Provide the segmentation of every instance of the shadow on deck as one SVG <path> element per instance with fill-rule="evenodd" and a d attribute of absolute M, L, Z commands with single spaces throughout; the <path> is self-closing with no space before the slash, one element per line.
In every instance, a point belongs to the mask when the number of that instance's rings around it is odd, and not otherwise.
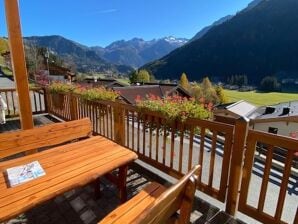
<path fill-rule="evenodd" d="M 93 185 L 86 185 L 85 187 L 74 189 L 47 202 L 35 207 L 27 212 L 18 216 L 14 219 L 8 221 L 8 223 L 30 223 L 46 224 L 53 223 L 57 224 L 61 223 L 83 224 L 96 223 L 99 221 L 119 205 L 119 200 L 117 195 L 117 191 L 114 185 L 110 184 L 106 179 L 102 178 L 101 181 L 101 198 L 95 200 Z M 212 224 L 223 223 L 231 223 L 235 224 L 244 222 L 235 219 L 210 204 L 202 199 L 196 198 L 194 203 L 193 210 L 191 217 L 191 223 L 201 224 L 204 223 Z M 137 163 L 133 163 L 129 169 L 127 183 L 128 198 L 132 197 L 136 194 L 152 181 L 155 181 L 167 186 L 171 185 L 166 180 Z M 9 131 L 14 131 L 20 128 L 19 120 L 10 120 L 4 125 L 0 126 L 0 132 Z M 57 122 L 57 120 L 47 115 L 45 116 L 38 116 L 34 117 L 34 122 L 36 126 L 44 125 L 50 123 Z"/>

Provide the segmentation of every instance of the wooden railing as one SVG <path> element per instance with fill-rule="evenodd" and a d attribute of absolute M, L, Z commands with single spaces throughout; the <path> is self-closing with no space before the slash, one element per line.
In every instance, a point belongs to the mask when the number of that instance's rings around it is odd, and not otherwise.
<path fill-rule="evenodd" d="M 298 150 L 298 141 L 291 138 L 284 137 L 262 132 L 250 130 L 248 133 L 247 142 L 247 147 L 243 170 L 243 175 L 240 193 L 239 206 L 239 211 L 257 219 L 264 223 L 287 223 L 282 220 L 283 212 L 286 200 L 287 191 L 291 191 L 290 186 L 292 185 L 294 189 L 298 187 L 298 173 L 292 172 L 293 168 L 292 163 L 294 159 L 294 155 Z M 279 171 L 274 164 L 276 162 L 273 158 L 274 151 L 279 149 L 275 147 L 280 147 L 286 150 L 284 165 Z M 256 150 L 258 143 L 266 146 L 266 152 L 265 161 L 262 167 L 256 167 L 255 159 L 257 161 Z M 261 169 L 262 182 L 259 189 L 252 185 L 252 175 L 255 169 Z M 276 177 L 280 172 L 280 182 L 276 180 L 275 185 L 279 188 L 276 192 L 271 192 L 271 198 L 268 198 L 268 192 L 269 190 L 273 191 L 275 189 L 268 189 L 269 181 L 274 181 L 271 177 Z M 285 215 L 289 219 L 289 215 L 293 215 L 292 220 L 294 220 L 295 212 L 295 207 L 293 207 L 293 213 Z M 259 200 L 252 200 L 251 197 L 253 197 Z M 265 211 L 266 203 L 267 201 L 267 211 Z M 298 202 L 296 196 L 296 207 Z"/>
<path fill-rule="evenodd" d="M 7 105 L 6 116 L 7 117 L 9 118 L 18 116 L 19 114 L 18 101 L 18 97 L 15 88 L 6 88 L 4 89 L 0 89 L 0 93 L 2 96 Z M 46 108 L 47 103 L 45 103 L 44 90 L 41 88 L 32 88 L 31 87 L 29 95 L 30 93 L 31 106 L 33 114 L 38 114 L 45 113 L 47 109 Z"/>
<path fill-rule="evenodd" d="M 190 119 L 185 122 L 176 121 L 170 122 L 160 114 L 146 111 L 139 111 L 136 107 L 118 102 L 93 102 L 82 99 L 75 94 L 64 96 L 64 108 L 55 108 L 51 94 L 47 94 L 47 107 L 49 112 L 65 120 L 72 120 L 88 116 L 92 121 L 94 134 L 98 134 L 111 139 L 118 143 L 127 147 L 136 152 L 141 160 L 176 178 L 180 177 L 194 165 L 199 163 L 202 167 L 202 173 L 199 178 L 198 189 L 226 204 L 226 211 L 232 215 L 238 210 L 260 221 L 280 223 L 284 223 L 281 215 L 284 210 L 285 196 L 291 178 L 293 179 L 291 166 L 293 153 L 298 151 L 298 140 L 248 130 L 248 122 L 244 119 L 237 120 L 234 126 L 207 120 Z M 267 189 L 270 172 L 272 150 L 275 146 L 289 149 L 284 166 L 284 172 L 280 179 L 281 188 L 277 202 L 276 214 L 273 216 L 263 211 L 265 198 L 269 196 Z M 249 196 L 248 192 L 254 184 L 250 184 L 253 173 L 253 167 L 255 155 L 255 145 L 257 141 L 270 145 L 266 159 L 264 173 L 261 177 L 261 192 L 257 208 L 253 207 L 247 203 Z M 294 220 L 296 203 L 286 206 L 293 210 L 291 220 Z M 294 183 L 297 188 L 297 177 L 294 177 Z M 244 156 L 246 161 L 243 166 Z"/>
<path fill-rule="evenodd" d="M 69 120 L 88 117 L 92 120 L 94 133 L 99 134 L 111 139 L 124 146 L 131 149 L 137 153 L 140 159 L 168 174 L 174 177 L 179 178 L 189 171 L 195 164 L 200 164 L 203 168 L 200 177 L 199 189 L 223 202 L 225 201 L 228 181 L 228 173 L 230 166 L 230 161 L 234 126 L 203 120 L 192 119 L 182 123 L 178 121 L 168 123 L 166 118 L 157 113 L 147 112 L 140 113 L 135 106 L 114 102 L 95 102 L 84 100 L 74 94 L 70 95 L 64 96 L 64 109 L 55 108 L 52 97 L 48 94 L 48 106 L 49 112 L 65 120 Z M 215 165 L 220 166 L 215 169 Z"/>

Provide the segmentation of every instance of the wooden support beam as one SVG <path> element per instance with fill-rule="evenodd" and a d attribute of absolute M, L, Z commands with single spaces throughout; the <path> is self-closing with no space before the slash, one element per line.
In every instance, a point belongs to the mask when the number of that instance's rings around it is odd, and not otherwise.
<path fill-rule="evenodd" d="M 248 119 L 244 117 L 242 117 L 237 120 L 236 120 L 234 132 L 234 136 L 232 152 L 231 164 L 230 171 L 228 188 L 227 197 L 226 208 L 226 212 L 231 215 L 234 216 L 236 212 L 238 207 L 239 191 L 240 181 L 242 176 L 242 172 L 244 153 L 245 146 L 248 128 Z"/>
<path fill-rule="evenodd" d="M 16 88 L 18 95 L 18 100 L 20 116 L 21 124 L 22 129 L 29 129 L 33 127 L 33 122 L 31 105 L 29 91 L 28 79 L 25 58 L 22 36 L 21 31 L 20 18 L 19 13 L 18 0 L 5 0 L 6 19 L 10 49 L 12 61 L 12 65 L 15 83 L 16 83 Z"/>

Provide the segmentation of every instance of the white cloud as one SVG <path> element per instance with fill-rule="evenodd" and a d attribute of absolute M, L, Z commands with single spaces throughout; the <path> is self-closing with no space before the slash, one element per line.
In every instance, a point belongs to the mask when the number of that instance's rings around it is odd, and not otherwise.
<path fill-rule="evenodd" d="M 105 14 L 114 13 L 118 11 L 118 9 L 113 8 L 111 9 L 107 9 L 95 11 L 91 14 Z"/>

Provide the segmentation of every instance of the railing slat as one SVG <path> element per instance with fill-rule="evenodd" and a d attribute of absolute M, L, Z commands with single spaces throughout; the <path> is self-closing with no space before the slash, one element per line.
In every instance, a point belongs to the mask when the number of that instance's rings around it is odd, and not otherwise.
<path fill-rule="evenodd" d="M 182 173 L 182 169 L 183 157 L 183 152 L 184 136 L 184 124 L 181 124 L 180 131 L 180 140 L 179 155 L 179 172 Z"/>
<path fill-rule="evenodd" d="M 153 127 L 153 121 L 154 123 L 153 118 L 153 116 L 150 116 L 150 119 L 147 121 L 150 122 L 149 131 L 149 157 L 152 158 L 152 143 Z"/>
<path fill-rule="evenodd" d="M 199 164 L 202 168 L 203 166 L 204 150 L 205 140 L 205 130 L 206 132 L 205 128 L 202 128 L 201 131 L 200 138 L 201 136 L 200 141 L 200 147 L 199 160 Z M 201 180 L 202 176 L 202 172 L 200 172 L 199 177 L 199 183 Z"/>
<path fill-rule="evenodd" d="M 175 151 L 174 152 L 175 148 L 175 135 L 176 131 L 175 124 L 174 122 L 171 127 L 171 146 L 170 161 L 170 166 L 173 170 L 174 164 L 174 163 Z"/>
<path fill-rule="evenodd" d="M 192 125 L 190 125 L 189 143 L 189 152 L 188 167 L 188 172 L 192 167 L 193 151 L 193 147 L 194 133 L 194 126 Z"/>
<path fill-rule="evenodd" d="M 14 92 L 11 91 L 10 94 L 11 92 L 11 97 L 12 105 L 14 113 L 15 116 L 16 113 L 16 109 L 15 104 L 14 100 L 15 102 L 14 96 Z"/>
<path fill-rule="evenodd" d="M 268 185 L 270 172 L 272 164 L 273 150 L 273 146 L 269 146 L 267 152 L 265 165 L 263 177 L 262 181 L 260 194 L 259 198 L 258 209 L 260 212 L 263 212 L 265 199 L 266 198 L 267 188 Z"/>
<path fill-rule="evenodd" d="M 163 144 L 162 151 L 163 149 L 162 156 L 163 154 L 162 161 L 163 165 L 166 165 L 166 159 L 165 161 L 166 157 L 166 153 L 167 147 L 166 141 L 167 143 L 167 129 L 164 119 L 163 121 L 164 132 L 163 139 Z"/>
<path fill-rule="evenodd" d="M 140 153 L 140 117 L 138 113 L 137 122 L 137 152 Z"/>
<path fill-rule="evenodd" d="M 294 153 L 293 151 L 288 151 L 287 154 L 286 158 L 287 164 L 286 162 L 283 174 L 283 177 L 279 194 L 277 206 L 275 213 L 275 218 L 276 220 L 280 220 L 281 219 L 282 211 L 284 206 L 285 198 L 288 186 L 289 176 L 290 178 L 291 167 L 292 163 L 291 163 L 293 159 Z"/>
<path fill-rule="evenodd" d="M 160 126 L 160 118 L 156 117 L 155 120 L 156 118 L 156 125 L 157 123 L 156 132 L 156 156 L 155 160 L 158 161 L 159 161 L 159 154 L 160 150 L 159 146 L 159 142 Z"/>
<path fill-rule="evenodd" d="M 126 138 L 127 136 L 126 141 L 126 145 L 129 149 L 130 142 L 129 127 L 129 112 L 126 108 L 125 110 L 126 124 Z"/>
<path fill-rule="evenodd" d="M 214 168 L 215 160 L 216 147 L 217 139 L 217 131 L 213 131 L 212 140 L 211 153 L 211 155 L 209 165 L 209 173 L 208 186 L 211 187 L 212 187 L 213 183 Z"/>

